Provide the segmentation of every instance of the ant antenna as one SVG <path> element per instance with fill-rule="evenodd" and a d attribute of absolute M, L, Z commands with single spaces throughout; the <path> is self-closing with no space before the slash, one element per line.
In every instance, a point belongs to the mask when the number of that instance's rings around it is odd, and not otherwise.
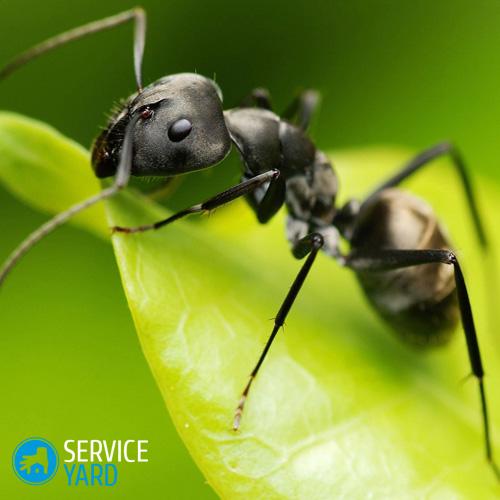
<path fill-rule="evenodd" d="M 134 68 L 137 90 L 140 94 L 143 88 L 142 81 L 142 63 L 145 43 L 146 23 L 146 14 L 142 8 L 138 7 L 128 11 L 83 25 L 48 39 L 29 49 L 18 56 L 0 70 L 0 80 L 4 79 L 21 67 L 27 63 L 52 50 L 73 41 L 98 32 L 107 30 L 130 21 L 134 21 Z"/>

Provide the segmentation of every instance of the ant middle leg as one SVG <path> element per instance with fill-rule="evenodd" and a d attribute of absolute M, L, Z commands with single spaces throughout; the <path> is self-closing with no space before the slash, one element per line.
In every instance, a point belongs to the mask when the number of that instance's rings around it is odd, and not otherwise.
<path fill-rule="evenodd" d="M 297 96 L 294 99 L 281 115 L 283 119 L 296 123 L 298 127 L 305 131 L 308 129 L 314 115 L 319 105 L 320 99 L 320 95 L 318 91 L 312 89 L 308 89 L 303 91 Z"/>
<path fill-rule="evenodd" d="M 249 380 L 243 391 L 233 419 L 233 431 L 239 429 L 245 403 L 247 399 L 252 384 L 261 366 L 264 361 L 275 338 L 279 330 L 283 325 L 287 316 L 299 293 L 319 251 L 324 246 L 324 240 L 322 235 L 318 233 L 311 233 L 298 241 L 294 246 L 293 253 L 297 259 L 301 259 L 307 256 L 306 260 L 299 271 L 290 288 L 274 320 L 274 325 L 270 336 L 255 366 L 250 375 Z"/>
<path fill-rule="evenodd" d="M 316 111 L 319 104 L 320 98 L 319 92 L 311 89 L 307 89 L 299 93 L 282 113 L 281 117 L 287 120 L 295 123 L 304 131 L 308 129 L 313 116 Z M 252 90 L 240 103 L 240 107 L 249 107 L 256 106 L 257 108 L 266 109 L 272 111 L 273 109 L 270 93 L 266 88 L 259 87 Z"/>

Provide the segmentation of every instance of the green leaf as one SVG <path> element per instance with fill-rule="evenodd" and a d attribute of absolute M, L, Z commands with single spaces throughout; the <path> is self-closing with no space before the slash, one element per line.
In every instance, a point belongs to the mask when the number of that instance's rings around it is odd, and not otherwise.
<path fill-rule="evenodd" d="M 0 112 L 0 179 L 6 188 L 26 203 L 43 212 L 51 214 L 61 212 L 72 204 L 96 193 L 100 189 L 98 180 L 93 176 L 89 163 L 89 153 L 83 147 L 63 136 L 50 126 L 15 113 Z M 101 236 L 110 234 L 105 222 L 103 205 L 97 205 L 75 217 L 72 223 Z"/>
<path fill-rule="evenodd" d="M 283 234 L 283 215 L 260 227 L 244 203 L 233 203 L 197 224 L 185 219 L 154 233 L 113 236 L 113 242 L 129 304 L 145 354 L 180 435 L 209 482 L 221 496 L 233 498 L 485 498 L 498 494 L 500 487 L 485 462 L 477 390 L 474 380 L 459 384 L 469 370 L 463 335 L 460 329 L 448 347 L 424 353 L 415 351 L 402 344 L 366 304 L 353 275 L 322 254 L 253 386 L 239 432 L 231 431 L 232 416 L 241 392 L 271 330 L 271 322 L 301 263 L 292 258 Z M 488 223 L 493 256 L 480 255 L 456 176 L 446 160 L 429 167 L 406 186 L 429 199 L 452 234 L 469 286 L 483 353 L 495 443 L 500 422 L 498 348 L 497 332 L 492 326 L 499 323 L 486 286 L 498 277 L 493 258 L 498 256 L 499 236 Z M 333 153 L 344 196 L 360 196 L 409 158 L 409 151 L 380 147 Z M 108 203 L 109 224 L 132 225 L 155 221 L 168 215 L 164 209 L 129 191 Z M 500 210 L 498 187 L 477 181 L 483 212 L 489 219 Z M 8 145 L 2 144 L 3 156 L 10 155 Z M 55 144 L 63 139 L 53 135 L 49 140 Z"/>

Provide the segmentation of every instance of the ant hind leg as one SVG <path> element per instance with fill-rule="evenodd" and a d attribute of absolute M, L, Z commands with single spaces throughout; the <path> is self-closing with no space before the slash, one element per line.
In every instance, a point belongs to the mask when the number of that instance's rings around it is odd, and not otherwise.
<path fill-rule="evenodd" d="M 374 252 L 355 251 L 344 258 L 342 264 L 356 271 L 386 271 L 432 263 L 440 263 L 454 266 L 454 275 L 461 319 L 467 347 L 472 374 L 476 378 L 478 385 L 483 424 L 485 449 L 486 458 L 498 480 L 500 480 L 500 470 L 493 456 L 488 408 L 484 384 L 484 372 L 478 340 L 470 301 L 464 277 L 457 258 L 454 253 L 448 250 L 393 250 L 387 249 Z"/>

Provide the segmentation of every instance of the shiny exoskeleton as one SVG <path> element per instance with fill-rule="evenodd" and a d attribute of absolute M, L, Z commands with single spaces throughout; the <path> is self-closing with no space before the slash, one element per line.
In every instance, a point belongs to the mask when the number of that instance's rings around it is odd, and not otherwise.
<path fill-rule="evenodd" d="M 453 268 L 442 263 L 429 263 L 424 265 L 374 273 L 369 271 L 358 270 L 356 274 L 370 302 L 382 316 L 404 340 L 416 346 L 424 347 L 446 343 L 459 320 L 459 314 Z M 431 208 L 421 200 L 402 191 L 391 188 L 380 192 L 369 204 L 365 205 L 354 222 L 350 241 L 352 250 L 359 253 L 381 249 L 447 249 L 451 248 Z"/>
<path fill-rule="evenodd" d="M 420 347 L 446 343 L 460 317 L 466 339 L 472 373 L 478 382 L 485 437 L 486 456 L 495 473 L 500 477 L 492 452 L 481 358 L 470 302 L 461 268 L 433 211 L 425 202 L 398 189 L 400 183 L 438 156 L 449 154 L 461 179 L 480 243 L 486 248 L 486 239 L 464 162 L 451 143 L 441 143 L 421 153 L 362 200 L 350 200 L 341 207 L 336 206 L 337 178 L 328 158 L 311 142 L 307 129 L 318 100 L 317 92 L 304 91 L 281 116 L 273 112 L 268 92 L 263 89 L 255 89 L 240 107 L 223 111 L 221 90 L 215 82 L 197 74 L 185 73 L 167 76 L 144 88 L 140 77 L 145 35 L 145 13 L 140 9 L 134 9 L 57 36 L 29 50 L 0 71 L 0 79 L 40 54 L 80 37 L 130 21 L 135 21 L 134 60 L 137 92 L 124 102 L 94 143 L 91 161 L 97 178 L 114 177 L 113 184 L 95 196 L 76 205 L 55 217 L 29 236 L 11 255 L 0 272 L 0 284 L 24 252 L 73 215 L 97 202 L 114 195 L 126 186 L 131 175 L 172 177 L 217 165 L 225 158 L 233 145 L 240 152 L 243 178 L 239 184 L 173 215 L 167 219 L 132 228 L 115 227 L 113 231 L 126 234 L 158 229 L 187 215 L 211 210 L 242 196 L 246 198 L 261 223 L 267 223 L 285 204 L 287 211 L 286 232 L 294 257 L 305 260 L 277 313 L 272 332 L 243 392 L 234 416 L 233 429 L 238 429 L 250 388 L 277 334 L 292 306 L 320 250 L 355 272 L 370 303 L 405 341 Z M 341 251 L 340 239 L 348 241 L 351 250 L 346 254 Z"/>

